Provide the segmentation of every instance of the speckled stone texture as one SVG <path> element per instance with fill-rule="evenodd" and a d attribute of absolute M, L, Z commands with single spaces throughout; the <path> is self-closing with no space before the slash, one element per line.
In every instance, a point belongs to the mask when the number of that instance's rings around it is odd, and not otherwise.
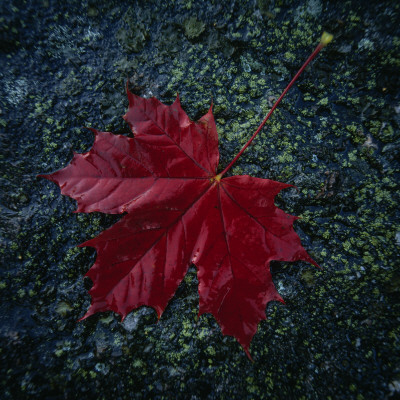
<path fill-rule="evenodd" d="M 246 1 L 90 1 L 9 1 L 0 3 L 0 298 L 0 392 L 3 399 L 333 399 L 395 399 L 400 397 L 400 280 L 399 263 L 400 243 L 399 200 L 400 162 L 400 3 L 393 1 L 252 0 Z M 158 323 L 155 311 L 143 308 L 131 313 L 122 324 L 111 312 L 77 323 L 89 306 L 90 280 L 81 279 L 96 258 L 93 250 L 75 247 L 113 224 L 119 217 L 96 214 L 73 214 L 75 202 L 62 196 L 55 184 L 35 178 L 38 173 L 50 173 L 68 164 L 74 151 L 87 151 L 93 142 L 93 134 L 82 126 L 129 135 L 129 129 L 121 117 L 128 107 L 124 89 L 128 78 L 132 92 L 142 96 L 155 96 L 170 105 L 179 91 L 183 108 L 195 120 L 208 111 L 211 99 L 220 137 L 221 167 L 225 166 L 252 134 L 277 97 L 318 42 L 323 29 L 335 34 L 335 39 L 308 68 L 232 172 L 283 181 L 297 186 L 279 195 L 277 205 L 285 211 L 302 217 L 295 225 L 304 246 L 323 269 L 303 263 L 274 263 L 273 280 L 287 304 L 271 303 L 267 309 L 268 321 L 262 322 L 250 348 L 255 363 L 251 363 L 233 337 L 223 337 L 213 317 L 206 315 L 198 318 L 197 276 L 193 266 Z"/>

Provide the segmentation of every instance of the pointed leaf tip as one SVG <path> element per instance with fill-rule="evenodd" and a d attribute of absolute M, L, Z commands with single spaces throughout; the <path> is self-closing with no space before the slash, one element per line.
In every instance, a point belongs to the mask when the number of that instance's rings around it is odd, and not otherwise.
<path fill-rule="evenodd" d="M 97 129 L 90 127 L 83 126 L 82 128 L 85 129 L 89 130 L 96 136 L 98 135 L 99 131 Z M 76 153 L 74 152 L 74 154 L 78 154 Z"/>
<path fill-rule="evenodd" d="M 254 361 L 249 351 L 249 347 L 246 346 L 245 348 L 243 345 L 243 350 L 244 350 L 247 356 L 252 363 L 254 363 Z"/>
<path fill-rule="evenodd" d="M 179 94 L 179 92 L 177 92 L 176 95 L 176 97 L 174 101 L 173 105 L 176 105 L 181 106 Z"/>

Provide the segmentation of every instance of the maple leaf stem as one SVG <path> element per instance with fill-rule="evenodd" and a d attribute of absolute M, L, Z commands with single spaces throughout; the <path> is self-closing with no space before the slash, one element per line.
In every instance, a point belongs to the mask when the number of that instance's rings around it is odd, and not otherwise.
<path fill-rule="evenodd" d="M 323 48 L 333 39 L 332 35 L 326 32 L 324 32 L 318 45 L 317 46 L 293 78 L 277 100 L 262 122 L 249 140 L 225 169 L 219 174 L 217 176 L 220 180 L 224 174 L 228 171 L 243 153 L 250 144 L 258 134 L 286 94 L 293 85 L 304 70 L 307 66 L 316 56 L 320 51 Z"/>

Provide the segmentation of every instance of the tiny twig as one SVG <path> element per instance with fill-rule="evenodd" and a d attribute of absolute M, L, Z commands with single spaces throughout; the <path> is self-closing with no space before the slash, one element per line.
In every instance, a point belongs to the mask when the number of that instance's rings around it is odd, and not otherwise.
<path fill-rule="evenodd" d="M 320 51 L 323 48 L 332 41 L 334 35 L 324 32 L 319 43 L 315 49 L 307 59 L 277 100 L 262 122 L 249 140 L 225 169 L 219 174 L 215 178 L 218 182 L 225 173 L 229 170 L 250 144 L 258 134 L 286 94 L 293 85 L 304 70 L 307 66 L 315 57 Z"/>

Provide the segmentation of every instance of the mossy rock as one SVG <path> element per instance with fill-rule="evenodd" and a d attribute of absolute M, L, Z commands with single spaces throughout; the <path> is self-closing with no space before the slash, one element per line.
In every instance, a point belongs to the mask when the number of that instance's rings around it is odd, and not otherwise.
<path fill-rule="evenodd" d="M 189 39 L 194 39 L 198 38 L 204 31 L 205 29 L 205 25 L 202 21 L 198 21 L 196 17 L 192 17 L 184 21 L 183 25 L 185 33 L 185 34 L 188 38 Z"/>

